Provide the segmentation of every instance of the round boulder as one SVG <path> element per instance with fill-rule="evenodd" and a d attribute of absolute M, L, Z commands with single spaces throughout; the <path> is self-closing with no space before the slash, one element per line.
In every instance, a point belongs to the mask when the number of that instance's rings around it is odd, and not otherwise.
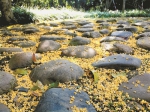
<path fill-rule="evenodd" d="M 71 46 L 67 48 L 62 50 L 61 55 L 64 56 L 71 56 L 79 58 L 91 58 L 95 56 L 96 55 L 96 51 L 92 48 L 87 46 Z"/>
<path fill-rule="evenodd" d="M 54 60 L 44 63 L 40 65 L 39 65 L 33 69 L 29 76 L 30 76 L 31 80 L 35 82 L 38 80 L 40 81 L 44 84 L 48 84 L 53 81 L 65 82 L 73 80 L 76 80 L 83 75 L 84 72 L 82 68 L 79 66 L 67 60 L 59 59 L 58 60 Z"/>
<path fill-rule="evenodd" d="M 70 41 L 69 45 L 85 45 L 90 43 L 91 42 L 90 39 L 83 37 L 77 36 L 75 37 Z"/>
<path fill-rule="evenodd" d="M 146 74 L 138 75 L 137 75 L 133 77 L 127 82 L 122 83 L 119 88 L 119 90 L 125 92 L 123 93 L 128 93 L 130 97 L 137 98 L 142 99 L 140 100 L 145 100 L 149 102 L 150 102 L 150 93 L 149 95 L 150 89 L 150 74 L 148 73 L 144 73 Z"/>
<path fill-rule="evenodd" d="M 8 73 L 3 71 L 0 71 L 0 95 L 4 93 L 6 93 L 10 91 L 12 88 L 13 90 L 16 85 L 16 81 L 15 77 Z"/>
<path fill-rule="evenodd" d="M 5 105 L 1 103 L 0 104 L 0 112 L 10 112 L 10 109 Z"/>
<path fill-rule="evenodd" d="M 125 68 L 133 69 L 138 68 L 140 67 L 142 63 L 140 59 L 133 57 L 129 55 L 122 54 L 119 54 L 115 55 L 109 56 L 105 58 L 103 58 L 100 60 L 93 63 L 92 62 L 92 66 L 99 68 L 105 68 L 120 69 L 127 69 Z"/>
<path fill-rule="evenodd" d="M 9 63 L 9 65 L 10 69 L 14 69 L 26 67 L 32 65 L 30 64 L 34 64 L 32 63 L 36 60 L 35 59 L 39 59 L 41 58 L 41 55 L 37 53 L 33 54 L 35 53 L 29 52 L 21 52 L 23 53 L 18 53 L 13 55 L 10 60 Z M 32 58 L 36 58 L 34 59 Z"/>
<path fill-rule="evenodd" d="M 39 44 L 36 52 L 40 53 L 49 51 L 53 51 L 58 50 L 61 46 L 59 43 L 51 40 L 46 40 L 44 41 L 43 41 Z"/>
<path fill-rule="evenodd" d="M 128 39 L 131 35 L 132 37 L 132 32 L 126 31 L 115 31 L 111 33 L 111 36 L 113 36 L 125 38 Z"/>
<path fill-rule="evenodd" d="M 60 88 L 54 88 L 47 90 L 42 96 L 40 101 L 35 110 L 35 112 L 73 112 L 72 107 L 75 106 L 78 108 L 84 108 L 88 111 L 86 112 L 96 112 L 96 111 L 92 104 L 88 105 L 86 102 L 90 100 L 90 99 L 87 93 L 82 91 L 80 93 L 74 94 L 75 90 L 64 89 L 64 90 Z M 74 97 L 74 101 L 70 102 L 72 96 L 73 99 Z"/>
<path fill-rule="evenodd" d="M 138 46 L 145 49 L 150 50 L 150 37 L 142 37 L 138 39 L 136 43 L 137 45 Z"/>

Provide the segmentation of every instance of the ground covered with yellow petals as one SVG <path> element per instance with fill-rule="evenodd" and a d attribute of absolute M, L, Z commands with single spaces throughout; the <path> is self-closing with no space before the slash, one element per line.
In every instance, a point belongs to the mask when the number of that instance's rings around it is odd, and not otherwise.
<path fill-rule="evenodd" d="M 25 75 L 21 76 L 17 74 L 14 74 L 14 70 L 11 70 L 8 65 L 9 65 L 9 60 L 4 61 L 5 65 L 3 67 L 4 71 L 6 71 L 10 73 L 16 77 L 18 83 L 17 87 L 22 87 L 29 88 L 28 92 L 22 92 L 11 90 L 9 93 L 0 95 L 0 102 L 6 104 L 12 112 L 33 112 L 38 103 L 43 92 L 45 92 L 48 88 L 48 86 L 43 86 L 42 89 L 32 90 L 33 86 L 37 84 L 29 79 L 29 75 L 31 71 L 38 63 L 42 63 L 46 62 L 50 60 L 60 59 L 61 58 L 66 59 L 80 66 L 84 69 L 84 76 L 78 80 L 64 83 L 59 83 L 58 87 L 65 88 L 76 89 L 76 92 L 84 91 L 87 92 L 90 97 L 88 104 L 92 104 L 98 112 L 132 112 L 139 111 L 143 112 L 150 111 L 149 103 L 145 101 L 141 100 L 137 100 L 133 98 L 131 98 L 126 94 L 124 94 L 120 91 L 118 91 L 118 86 L 123 82 L 129 81 L 126 76 L 121 76 L 113 77 L 112 74 L 120 74 L 124 72 L 127 73 L 131 70 L 126 69 L 118 71 L 114 69 L 94 68 L 91 64 L 96 61 L 104 57 L 109 56 L 117 53 L 113 52 L 109 52 L 102 49 L 100 41 L 101 38 L 108 35 L 103 35 L 99 38 L 90 38 L 91 43 L 87 45 L 95 49 L 97 53 L 93 58 L 86 59 L 82 58 L 68 57 L 65 56 L 61 57 L 61 49 L 67 48 L 70 40 L 73 37 L 71 36 L 64 35 L 61 30 L 58 35 L 67 38 L 67 40 L 61 40 L 57 41 L 62 45 L 60 49 L 56 51 L 47 52 L 42 54 L 41 52 L 42 58 L 36 62 L 30 67 L 24 68 L 29 72 Z M 142 60 L 142 66 L 136 70 L 138 70 L 140 74 L 150 71 L 150 60 L 149 62 L 150 51 L 137 47 L 135 37 L 144 30 L 143 28 L 137 26 L 138 30 L 138 33 L 133 33 L 133 37 L 131 37 L 128 41 L 123 43 L 133 48 L 134 52 L 133 56 L 138 58 Z M 38 45 L 40 36 L 48 31 L 44 29 L 36 24 L 31 24 L 29 25 L 37 27 L 41 31 L 31 34 L 25 34 L 21 32 L 11 31 L 11 32 L 25 37 L 32 41 L 36 42 L 36 46 L 31 47 L 27 48 L 22 48 L 24 52 L 29 51 L 35 53 Z M 0 43 L 1 47 L 15 47 L 15 45 L 9 44 L 5 41 L 12 36 L 6 36 L 0 35 Z M 13 26 L 1 27 L 0 30 L 2 30 L 7 28 L 8 30 L 13 27 L 19 27 L 23 25 L 11 25 Z M 11 58 L 13 54 L 1 53 L 1 59 L 7 56 Z M 86 109 L 78 109 L 75 105 L 73 108 L 79 111 L 86 111 Z M 116 27 L 110 26 L 108 28 L 111 32 Z M 96 19 L 89 19 L 88 21 L 95 23 Z M 98 79 L 94 79 L 94 73 L 98 74 Z M 94 29 L 99 31 L 102 28 L 94 27 Z M 60 29 L 61 25 L 59 27 L 50 29 L 53 30 Z M 139 102 L 140 106 L 134 106 Z M 77 32 L 80 37 L 81 33 Z M 52 22 L 58 22 L 57 20 Z M 75 30 L 71 30 L 72 32 Z M 120 19 L 122 18 L 117 18 Z"/>

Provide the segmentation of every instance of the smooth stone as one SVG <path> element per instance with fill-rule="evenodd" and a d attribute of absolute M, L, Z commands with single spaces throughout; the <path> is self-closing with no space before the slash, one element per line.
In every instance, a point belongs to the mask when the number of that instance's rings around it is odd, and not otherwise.
<path fill-rule="evenodd" d="M 135 69 L 140 67 L 142 63 L 141 60 L 132 56 L 123 54 L 115 54 L 117 55 L 112 55 L 105 58 L 100 59 L 100 60 L 93 63 L 92 62 L 92 66 L 99 68 L 105 68 L 120 69 L 124 69 L 128 68 Z"/>
<path fill-rule="evenodd" d="M 69 44 L 70 45 L 76 45 L 74 46 L 79 45 L 86 45 L 90 43 L 91 42 L 90 39 L 83 37 L 77 36 L 73 38 L 72 38 Z"/>
<path fill-rule="evenodd" d="M 91 31 L 93 32 L 85 32 L 81 35 L 84 37 L 91 38 L 99 38 L 101 36 L 99 32 L 95 31 Z"/>
<path fill-rule="evenodd" d="M 56 59 L 58 60 L 53 60 L 42 64 L 37 66 L 31 71 L 30 75 L 29 75 L 32 81 L 36 82 L 38 80 L 42 82 L 42 84 L 49 84 L 54 81 L 64 82 L 73 81 L 71 80 L 76 80 L 81 77 L 84 73 L 83 69 L 79 66 L 67 60 L 61 59 Z"/>
<path fill-rule="evenodd" d="M 138 47 L 144 48 L 145 49 L 150 50 L 150 37 L 142 37 L 138 39 L 136 43 Z"/>
<path fill-rule="evenodd" d="M 103 37 L 100 41 L 100 43 L 105 42 L 118 41 L 126 41 L 126 39 L 121 37 L 109 36 L 105 37 Z"/>
<path fill-rule="evenodd" d="M 133 23 L 132 25 L 139 26 L 146 26 L 148 24 L 145 22 L 135 22 L 137 23 Z"/>
<path fill-rule="evenodd" d="M 15 31 L 19 31 L 17 32 L 22 31 L 22 28 L 18 26 L 19 27 L 14 27 L 9 29 L 11 32 L 11 30 Z"/>
<path fill-rule="evenodd" d="M 105 42 L 101 43 L 101 48 L 102 46 L 103 50 L 108 51 L 116 51 L 117 48 L 111 43 L 109 42 Z"/>
<path fill-rule="evenodd" d="M 35 28 L 25 28 L 23 31 L 23 33 L 28 34 L 39 32 L 39 29 Z"/>
<path fill-rule="evenodd" d="M 50 26 L 54 27 L 58 27 L 58 23 L 50 23 Z"/>
<path fill-rule="evenodd" d="M 7 30 L 3 31 L 2 32 L 2 36 L 17 36 L 17 34 L 14 34 Z"/>
<path fill-rule="evenodd" d="M 111 33 L 111 36 L 113 36 L 125 38 L 128 39 L 131 35 L 132 37 L 132 32 L 126 31 L 115 31 Z"/>
<path fill-rule="evenodd" d="M 78 27 L 75 25 L 67 25 L 69 26 L 64 26 L 61 28 L 66 29 L 76 29 Z"/>
<path fill-rule="evenodd" d="M 4 104 L 2 103 L 0 103 L 0 112 L 11 112 L 9 108 Z"/>
<path fill-rule="evenodd" d="M 7 93 L 11 90 L 14 89 L 17 84 L 17 81 L 15 77 L 9 73 L 4 71 L 0 71 L 0 95 L 5 94 L 3 93 Z"/>
<path fill-rule="evenodd" d="M 94 24 L 92 23 L 88 23 L 90 24 L 86 24 L 82 26 L 80 27 L 82 28 L 93 28 L 94 26 Z"/>
<path fill-rule="evenodd" d="M 149 102 L 150 102 L 150 93 L 149 95 L 150 89 L 150 74 L 148 73 L 144 73 L 146 74 L 137 75 L 133 77 L 127 82 L 122 83 L 119 87 L 119 91 L 123 91 L 124 93 L 128 93 L 130 97 L 137 98 L 142 99 L 140 100 L 145 100 Z"/>
<path fill-rule="evenodd" d="M 76 31 L 81 32 L 87 32 L 94 31 L 94 29 L 92 28 L 80 28 L 76 29 Z"/>
<path fill-rule="evenodd" d="M 69 31 L 65 31 L 65 35 L 68 35 L 74 37 L 78 35 L 74 32 Z"/>
<path fill-rule="evenodd" d="M 9 61 L 9 68 L 13 70 L 13 69 L 22 68 L 32 65 L 34 61 L 33 59 L 34 53 L 30 52 L 21 52 L 23 53 L 18 53 L 13 55 Z M 37 60 L 41 58 L 41 55 L 37 53 L 35 53 L 35 57 Z"/>
<path fill-rule="evenodd" d="M 63 24 L 67 26 L 72 25 L 74 25 L 75 22 L 73 21 L 64 21 L 60 23 Z"/>
<path fill-rule="evenodd" d="M 85 92 L 81 91 L 80 93 L 74 94 L 75 92 L 75 90 L 64 89 L 60 88 L 53 88 L 48 90 L 42 95 L 42 96 L 40 101 L 35 110 L 35 112 L 73 112 L 71 108 L 71 107 L 76 106 L 78 108 L 86 108 L 87 112 L 96 112 L 96 111 L 92 104 L 89 105 L 85 102 L 90 101 L 89 95 Z M 71 97 L 75 97 L 74 101 L 71 103 L 70 104 L 70 99 Z"/>
<path fill-rule="evenodd" d="M 50 51 L 54 51 L 58 50 L 61 46 L 58 42 L 51 40 L 46 40 L 44 41 L 43 41 L 39 44 L 36 52 L 39 53 Z"/>
<path fill-rule="evenodd" d="M 79 21 L 78 24 L 82 26 L 88 24 L 92 23 L 88 21 Z"/>
<path fill-rule="evenodd" d="M 7 47 L 9 48 L 4 47 L 0 47 L 0 53 L 7 52 L 7 53 L 18 52 L 22 52 L 23 51 L 22 48 L 12 47 Z"/>
<path fill-rule="evenodd" d="M 120 20 L 115 24 L 122 24 L 129 25 L 130 23 L 124 20 Z"/>
<path fill-rule="evenodd" d="M 15 88 L 14 90 L 20 92 L 28 92 L 28 89 L 24 87 L 17 87 L 19 88 Z"/>
<path fill-rule="evenodd" d="M 105 22 L 104 20 L 96 20 L 96 23 L 100 23 Z"/>
<path fill-rule="evenodd" d="M 114 43 L 115 44 L 113 44 L 115 48 L 116 46 L 116 52 L 120 53 L 133 54 L 133 49 L 130 47 L 126 45 L 118 43 Z"/>
<path fill-rule="evenodd" d="M 134 32 L 134 33 L 138 31 L 137 27 L 133 26 L 128 26 L 124 28 L 126 31 Z"/>
<path fill-rule="evenodd" d="M 99 31 L 101 32 L 99 33 L 104 34 L 109 34 L 111 32 L 107 29 L 103 29 Z"/>
<path fill-rule="evenodd" d="M 43 35 L 40 37 L 40 41 L 47 40 L 54 40 L 52 41 L 61 40 L 65 40 L 66 38 L 58 36 L 47 35 Z"/>
<path fill-rule="evenodd" d="M 46 30 L 51 30 L 53 28 L 50 26 L 42 26 L 41 28 L 45 29 Z"/>
<path fill-rule="evenodd" d="M 28 39 L 24 37 L 20 36 L 15 36 L 13 37 L 9 37 L 11 38 L 7 39 L 7 43 L 12 43 L 16 41 L 22 41 L 26 40 L 27 42 Z"/>
<path fill-rule="evenodd" d="M 31 47 L 36 45 L 36 43 L 32 41 L 23 41 L 19 42 L 14 42 L 13 44 L 23 48 Z"/>
<path fill-rule="evenodd" d="M 90 32 L 90 37 L 93 38 L 99 38 L 100 37 L 100 33 L 96 31 L 92 31 L 94 32 Z"/>
<path fill-rule="evenodd" d="M 107 22 L 103 22 L 99 24 L 99 25 L 103 27 L 107 28 L 111 25 Z"/>
<path fill-rule="evenodd" d="M 150 37 L 150 32 L 145 32 L 140 34 L 135 38 L 138 39 L 142 37 Z"/>
<path fill-rule="evenodd" d="M 96 51 L 92 48 L 87 46 L 82 45 L 84 46 L 70 46 L 67 48 L 62 50 L 61 55 L 62 56 L 71 56 L 79 58 L 91 58 L 95 56 L 96 55 Z"/>

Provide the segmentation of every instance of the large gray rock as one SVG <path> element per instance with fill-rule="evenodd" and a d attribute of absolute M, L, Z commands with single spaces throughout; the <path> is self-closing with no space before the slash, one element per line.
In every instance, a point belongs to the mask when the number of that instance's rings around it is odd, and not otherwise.
<path fill-rule="evenodd" d="M 93 32 L 85 32 L 81 35 L 84 37 L 91 38 L 96 38 L 100 37 L 100 33 L 96 31 L 91 31 Z"/>
<path fill-rule="evenodd" d="M 118 41 L 126 41 L 126 39 L 121 37 L 111 36 L 106 36 L 108 37 L 103 37 L 100 41 L 100 43 L 105 42 Z"/>
<path fill-rule="evenodd" d="M 13 42 L 13 44 L 23 48 L 31 47 L 36 45 L 36 43 L 32 41 L 23 41 L 19 42 L 15 41 L 17 42 Z"/>
<path fill-rule="evenodd" d="M 135 38 L 138 39 L 142 37 L 150 37 L 150 32 L 145 32 L 140 34 Z"/>
<path fill-rule="evenodd" d="M 138 46 L 145 49 L 150 50 L 150 37 L 142 37 L 138 39 L 136 43 L 137 45 Z"/>
<path fill-rule="evenodd" d="M 132 36 L 132 32 L 126 31 L 115 31 L 111 33 L 111 36 L 121 37 L 127 39 L 131 36 Z"/>
<path fill-rule="evenodd" d="M 48 84 L 52 81 L 67 82 L 67 81 L 76 80 L 83 75 L 84 72 L 81 67 L 67 60 L 59 59 L 58 60 L 54 60 L 44 63 L 40 65 L 39 65 L 33 69 L 29 76 L 30 76 L 31 80 L 35 82 L 38 80 L 42 82 L 44 84 Z"/>
<path fill-rule="evenodd" d="M 1 47 L 0 49 L 0 53 L 7 52 L 7 53 L 18 52 L 22 52 L 23 51 L 22 48 L 12 47 L 8 48 L 10 47 Z"/>
<path fill-rule="evenodd" d="M 70 45 L 85 45 L 90 43 L 91 42 L 90 39 L 83 37 L 77 36 L 73 38 L 72 39 L 69 44 Z"/>
<path fill-rule="evenodd" d="M 66 25 L 68 26 L 64 26 L 61 28 L 66 29 L 76 29 L 78 27 L 75 25 Z"/>
<path fill-rule="evenodd" d="M 80 28 L 76 29 L 76 31 L 81 32 L 87 32 L 94 31 L 94 29 L 92 28 Z"/>
<path fill-rule="evenodd" d="M 9 63 L 9 65 L 10 69 L 14 69 L 26 67 L 31 65 L 32 63 L 33 65 L 34 59 L 33 60 L 34 53 L 30 52 L 21 52 L 23 53 L 18 53 L 13 55 L 10 60 Z M 36 59 L 40 59 L 41 57 L 41 55 L 37 53 L 35 53 L 35 57 Z"/>
<path fill-rule="evenodd" d="M 127 82 L 122 83 L 119 88 L 119 90 L 125 92 L 123 93 L 128 93 L 130 97 L 137 98 L 139 98 L 147 101 L 150 102 L 150 74 L 146 73 L 145 74 L 139 75 L 137 75 L 132 78 Z"/>
<path fill-rule="evenodd" d="M 40 37 L 40 41 L 47 40 L 55 40 L 53 41 L 60 40 L 65 40 L 66 38 L 58 36 L 47 35 L 43 35 Z"/>
<path fill-rule="evenodd" d="M 133 49 L 130 47 L 126 45 L 118 43 L 114 43 L 115 44 L 113 44 L 115 48 L 116 46 L 116 52 L 120 53 L 133 54 Z"/>
<path fill-rule="evenodd" d="M 96 55 L 96 51 L 92 48 L 87 46 L 71 46 L 67 48 L 62 50 L 61 55 L 64 56 L 71 56 L 79 58 L 91 58 L 95 56 Z"/>
<path fill-rule="evenodd" d="M 1 103 L 0 104 L 0 112 L 10 112 L 9 108 L 5 105 Z"/>
<path fill-rule="evenodd" d="M 58 50 L 61 46 L 58 42 L 50 40 L 46 40 L 44 41 L 43 41 L 39 44 L 36 52 L 40 53 L 49 51 L 53 51 Z"/>
<path fill-rule="evenodd" d="M 92 23 L 88 23 L 90 24 L 86 24 L 82 26 L 80 27 L 82 28 L 93 28 L 94 26 L 94 24 Z"/>
<path fill-rule="evenodd" d="M 0 95 L 4 93 L 6 93 L 10 91 L 12 88 L 13 90 L 16 85 L 16 78 L 10 74 L 4 71 L 0 71 Z"/>
<path fill-rule="evenodd" d="M 90 99 L 87 93 L 83 92 L 83 91 L 80 93 L 74 94 L 75 90 L 64 89 L 64 90 L 61 88 L 53 88 L 51 89 L 50 89 L 43 94 L 40 101 L 35 110 L 35 112 L 72 112 L 72 111 L 71 107 L 75 106 L 79 108 L 86 108 L 87 112 L 96 112 L 95 108 L 91 105 L 93 104 L 88 105 L 86 102 L 87 101 L 91 100 Z M 71 97 L 74 97 L 75 98 L 73 102 L 71 104 L 70 101 Z"/>
<path fill-rule="evenodd" d="M 140 67 L 142 62 L 141 61 L 140 59 L 133 57 L 129 55 L 122 54 L 119 54 L 115 55 L 109 56 L 105 58 L 103 58 L 100 60 L 93 63 L 92 62 L 92 66 L 100 68 L 107 68 L 120 69 L 124 69 L 128 68 L 131 69 L 129 68 L 133 69 L 138 68 Z"/>

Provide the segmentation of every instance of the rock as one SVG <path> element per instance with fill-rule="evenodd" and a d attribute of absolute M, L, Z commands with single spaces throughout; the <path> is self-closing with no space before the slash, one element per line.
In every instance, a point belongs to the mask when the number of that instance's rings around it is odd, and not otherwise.
<path fill-rule="evenodd" d="M 17 34 L 14 34 L 7 30 L 3 30 L 5 31 L 2 31 L 2 36 L 17 36 Z"/>
<path fill-rule="evenodd" d="M 76 31 L 81 32 L 87 32 L 94 31 L 94 29 L 92 28 L 80 28 L 76 29 Z"/>
<path fill-rule="evenodd" d="M 9 37 L 11 38 L 7 39 L 7 43 L 12 43 L 16 41 L 25 41 L 26 40 L 27 42 L 28 39 L 24 37 L 20 36 L 15 36 L 13 37 Z"/>
<path fill-rule="evenodd" d="M 136 98 L 140 98 L 141 100 L 145 100 L 149 102 L 150 102 L 150 93 L 149 95 L 150 89 L 150 80 L 149 82 L 150 78 L 150 74 L 146 73 L 145 74 L 139 75 L 137 75 L 133 77 L 127 82 L 122 83 L 119 87 L 119 90 L 125 92 L 123 93 L 128 93 L 130 97 Z"/>
<path fill-rule="evenodd" d="M 53 28 L 50 26 L 42 26 L 41 28 L 45 29 L 46 30 L 51 30 Z"/>
<path fill-rule="evenodd" d="M 73 81 L 71 80 L 76 80 L 83 75 L 84 72 L 82 68 L 79 66 L 67 60 L 61 59 L 57 59 L 59 60 L 53 60 L 42 64 L 37 66 L 31 71 L 30 75 L 29 75 L 32 81 L 36 82 L 38 80 L 40 81 L 44 84 L 50 84 L 50 82 L 55 81 L 64 82 Z"/>
<path fill-rule="evenodd" d="M 100 37 L 100 33 L 96 31 L 94 31 L 90 33 L 90 37 L 92 38 L 96 38 Z"/>
<path fill-rule="evenodd" d="M 144 26 L 142 27 L 147 26 L 147 23 L 145 22 L 135 22 L 137 23 L 133 23 L 132 25 L 139 26 Z"/>
<path fill-rule="evenodd" d="M 39 29 L 32 27 L 27 27 L 23 29 L 23 33 L 28 34 L 39 32 Z"/>
<path fill-rule="evenodd" d="M 13 55 L 10 60 L 9 63 L 9 65 L 10 69 L 14 69 L 26 67 L 31 65 L 31 63 L 32 65 L 34 61 L 33 58 L 34 54 L 31 52 L 21 52 L 23 53 L 18 53 Z M 40 59 L 41 57 L 41 55 L 37 53 L 35 53 L 35 57 L 36 59 Z"/>
<path fill-rule="evenodd" d="M 96 23 L 100 23 L 105 22 L 104 20 L 96 20 Z"/>
<path fill-rule="evenodd" d="M 1 103 L 0 104 L 0 112 L 10 112 L 10 109 L 5 105 Z"/>
<path fill-rule="evenodd" d="M 74 37 L 78 35 L 74 32 L 74 33 L 69 31 L 65 31 L 65 35 L 68 35 Z"/>
<path fill-rule="evenodd" d="M 32 41 L 24 41 L 20 42 L 13 42 L 13 44 L 23 48 L 31 47 L 36 45 L 36 43 Z"/>
<path fill-rule="evenodd" d="M 101 43 L 101 48 L 102 46 L 103 50 L 108 51 L 116 51 L 117 48 L 111 43 L 109 42 L 105 42 Z"/>
<path fill-rule="evenodd" d="M 82 26 L 88 24 L 92 23 L 88 21 L 79 21 L 78 24 Z"/>
<path fill-rule="evenodd" d="M 122 37 L 128 39 L 131 35 L 132 37 L 132 33 L 128 31 L 115 31 L 111 33 L 111 36 Z"/>
<path fill-rule="evenodd" d="M 93 28 L 94 26 L 94 24 L 92 23 L 88 23 L 90 24 L 86 24 L 82 26 L 80 27 L 82 28 Z"/>
<path fill-rule="evenodd" d="M 61 40 L 65 40 L 66 38 L 58 36 L 47 35 L 43 35 L 40 37 L 40 41 L 47 40 L 54 40 L 52 41 Z"/>
<path fill-rule="evenodd" d="M 107 28 L 111 25 L 107 22 L 103 22 L 98 25 L 102 26 L 103 28 Z"/>
<path fill-rule="evenodd" d="M 77 36 L 73 38 L 72 39 L 69 44 L 70 45 L 76 45 L 74 46 L 79 45 L 85 45 L 90 43 L 91 42 L 90 39 L 83 37 Z"/>
<path fill-rule="evenodd" d="M 99 31 L 101 32 L 99 33 L 104 34 L 109 34 L 111 32 L 107 29 L 103 29 Z"/>
<path fill-rule="evenodd" d="M 39 44 L 36 52 L 40 53 L 49 51 L 53 51 L 58 50 L 61 46 L 59 43 L 51 40 L 46 40 L 44 41 L 43 41 Z"/>
<path fill-rule="evenodd" d="M 130 79 L 135 76 L 138 75 L 139 75 L 139 74 L 138 70 L 132 70 L 130 71 L 126 74 L 128 79 Z"/>
<path fill-rule="evenodd" d="M 67 25 L 69 26 L 64 26 L 61 28 L 66 29 L 76 29 L 78 27 L 75 25 Z"/>
<path fill-rule="evenodd" d="M 138 47 L 144 48 L 145 49 L 150 50 L 150 37 L 142 37 L 138 39 L 136 43 Z"/>
<path fill-rule="evenodd" d="M 50 23 L 50 26 L 54 27 L 58 27 L 58 23 Z"/>
<path fill-rule="evenodd" d="M 72 25 L 74 25 L 74 22 L 72 21 L 64 21 L 60 23 L 63 24 L 67 26 Z"/>
<path fill-rule="evenodd" d="M 150 37 L 150 32 L 145 32 L 141 34 L 140 34 L 135 38 L 138 39 L 142 37 Z"/>
<path fill-rule="evenodd" d="M 47 111 L 52 112 L 73 112 L 71 108 L 71 107 L 76 106 L 78 108 L 84 108 L 88 111 L 86 112 L 96 112 L 95 108 L 91 105 L 93 104 L 88 105 L 86 102 L 90 100 L 90 99 L 87 93 L 86 93 L 82 91 L 81 92 L 81 93 L 74 94 L 75 90 L 64 89 L 64 90 L 60 88 L 53 88 L 48 90 L 42 95 L 42 96 L 40 101 L 35 110 L 35 112 L 49 112 Z M 73 100 L 70 104 L 71 97 Z"/>
<path fill-rule="evenodd" d="M 28 88 L 22 87 L 17 87 L 19 88 L 15 88 L 14 90 L 20 92 L 28 92 Z"/>
<path fill-rule="evenodd" d="M 96 31 L 91 31 L 93 32 L 85 32 L 81 35 L 84 37 L 91 38 L 96 38 L 100 37 L 100 33 Z"/>
<path fill-rule="evenodd" d="M 108 36 L 103 38 L 100 40 L 100 43 L 105 42 L 118 41 L 126 41 L 126 38 L 118 37 L 112 36 Z"/>
<path fill-rule="evenodd" d="M 12 89 L 14 89 L 14 86 L 15 88 L 17 81 L 16 83 L 16 78 L 12 75 L 4 71 L 0 71 L 0 95 L 1 95 L 8 92 Z"/>
<path fill-rule="evenodd" d="M 14 47 L 7 47 L 9 48 L 4 47 L 0 47 L 0 53 L 7 52 L 8 53 L 17 52 L 21 52 L 24 51 L 20 48 Z"/>
<path fill-rule="evenodd" d="M 116 44 L 112 44 L 116 47 L 116 51 L 119 53 L 133 54 L 133 49 L 130 47 L 126 45 L 118 43 L 114 43 Z"/>
<path fill-rule="evenodd" d="M 134 33 L 138 31 L 137 27 L 133 26 L 128 26 L 124 28 L 126 31 L 134 32 Z"/>
<path fill-rule="evenodd" d="M 138 68 L 140 67 L 142 62 L 141 61 L 140 59 L 133 57 L 129 55 L 122 54 L 118 54 L 116 55 L 112 55 L 105 58 L 103 58 L 100 60 L 93 63 L 92 62 L 92 66 L 99 68 L 105 68 L 120 69 L 127 69 L 125 68 L 133 69 Z"/>
<path fill-rule="evenodd" d="M 124 20 L 120 20 L 115 24 L 122 24 L 129 25 L 130 23 Z"/>
<path fill-rule="evenodd" d="M 92 48 L 87 46 L 71 46 L 67 48 L 62 50 L 61 55 L 64 56 L 71 56 L 79 58 L 91 58 L 95 56 L 96 55 L 96 51 Z"/>

